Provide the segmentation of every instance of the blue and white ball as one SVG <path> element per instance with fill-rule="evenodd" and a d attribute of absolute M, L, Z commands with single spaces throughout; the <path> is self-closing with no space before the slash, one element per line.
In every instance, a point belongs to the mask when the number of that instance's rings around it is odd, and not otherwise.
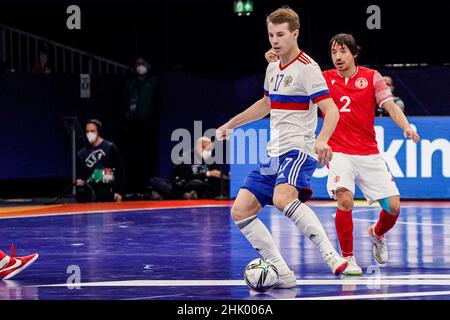
<path fill-rule="evenodd" d="M 278 280 L 278 271 L 276 267 L 271 263 L 261 258 L 258 258 L 251 261 L 246 267 L 244 271 L 244 279 L 246 283 L 251 289 L 261 292 L 268 290 L 276 284 Z"/>

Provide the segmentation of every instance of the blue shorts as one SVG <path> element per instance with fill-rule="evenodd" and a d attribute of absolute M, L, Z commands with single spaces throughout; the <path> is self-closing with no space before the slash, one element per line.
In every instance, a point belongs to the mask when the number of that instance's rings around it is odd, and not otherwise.
<path fill-rule="evenodd" d="M 312 193 L 310 188 L 311 178 L 317 166 L 317 161 L 313 158 L 297 149 L 293 149 L 278 157 L 269 157 L 260 162 L 255 169 L 248 174 L 241 188 L 249 190 L 257 199 L 263 208 L 267 204 L 273 204 L 272 200 L 275 186 L 279 184 L 286 183 L 296 187 L 299 191 L 299 198 L 303 203 L 310 198 Z"/>

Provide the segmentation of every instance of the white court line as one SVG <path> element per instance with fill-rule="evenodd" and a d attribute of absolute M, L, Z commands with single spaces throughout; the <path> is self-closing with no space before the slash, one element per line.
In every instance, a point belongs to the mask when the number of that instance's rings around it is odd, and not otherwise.
<path fill-rule="evenodd" d="M 244 280 L 128 280 L 124 281 L 118 281 L 96 282 L 76 283 L 62 284 L 40 285 L 34 287 L 64 287 L 68 286 L 75 287 L 120 287 L 135 286 L 139 287 L 154 286 L 160 287 L 177 286 L 241 286 L 246 285 Z"/>
<path fill-rule="evenodd" d="M 358 209 L 352 210 L 352 213 L 359 213 L 375 211 L 380 211 L 381 207 L 361 207 L 365 209 Z M 425 207 L 414 207 L 419 209 L 428 208 L 433 208 L 440 209 L 443 207 L 427 207 L 423 206 Z M 411 207 L 407 207 L 403 206 L 400 208 L 413 208 Z M 336 214 L 334 213 L 332 215 L 334 218 Z M 447 208 L 446 206 L 445 208 Z M 404 212 L 403 214 L 405 214 Z M 408 214 L 407 212 L 406 214 Z"/>
<path fill-rule="evenodd" d="M 379 211 L 379 208 L 368 208 L 370 209 L 358 210 L 352 210 L 352 214 L 355 213 L 359 213 L 375 211 L 375 210 Z M 336 213 L 333 213 L 332 216 L 334 218 L 336 217 Z"/>
<path fill-rule="evenodd" d="M 431 226 L 444 226 L 442 227 L 450 226 L 450 225 L 446 224 L 440 224 L 421 222 L 422 223 L 412 222 L 405 222 L 397 221 L 396 224 L 410 225 L 414 225 Z M 365 219 L 353 218 L 353 221 L 364 222 L 372 222 L 374 223 L 378 221 L 378 220 Z"/>
<path fill-rule="evenodd" d="M 372 208 L 367 208 L 359 210 L 358 209 L 354 210 L 352 210 L 352 213 L 362 213 L 374 211 L 378 211 L 379 212 L 381 208 L 382 207 L 370 207 Z M 337 215 L 334 213 L 331 215 L 334 217 Z"/>
<path fill-rule="evenodd" d="M 174 294 L 172 295 L 163 295 L 155 296 L 143 297 L 133 298 L 119 299 L 122 300 L 130 301 L 135 300 L 147 300 L 159 298 L 166 298 L 171 297 L 182 296 L 185 294 Z"/>
<path fill-rule="evenodd" d="M 141 211 L 149 211 L 169 209 L 176 209 L 197 208 L 220 207 L 230 207 L 231 205 L 220 204 L 214 205 L 201 205 L 179 206 L 169 207 L 147 208 L 121 209 L 107 210 L 98 210 L 90 211 L 76 212 L 56 213 L 52 213 L 36 215 L 25 215 L 21 216 L 21 215 L 9 217 L 2 217 L 0 213 L 0 220 L 3 219 L 29 218 L 42 217 L 59 216 L 63 216 L 78 215 L 85 214 L 108 213 L 122 212 Z"/>
<path fill-rule="evenodd" d="M 442 201 L 436 201 L 439 202 L 445 202 L 445 205 L 441 204 L 433 205 L 417 205 L 405 204 L 401 201 L 401 208 L 428 208 L 445 209 L 449 209 L 450 207 L 450 201 L 446 200 Z M 381 209 L 381 205 L 375 203 L 371 205 L 367 204 L 356 204 L 355 203 L 354 208 L 374 208 Z M 311 204 L 312 207 L 318 207 L 325 208 L 323 207 L 333 208 L 337 208 L 337 202 L 332 203 L 334 204 Z"/>
<path fill-rule="evenodd" d="M 405 222 L 397 221 L 396 224 L 410 225 L 414 225 L 433 226 L 441 226 L 443 227 L 450 226 L 450 225 L 446 224 L 427 223 L 425 222 L 420 223 L 414 222 Z M 351 219 L 354 221 L 363 222 L 370 222 L 375 223 L 379 220 L 364 219 L 356 218 Z M 379 208 L 371 208 L 373 209 L 355 210 L 351 212 L 354 213 L 360 213 L 374 211 L 374 209 L 379 210 Z M 334 219 L 336 216 L 335 212 L 332 216 Z"/>
<path fill-rule="evenodd" d="M 368 208 L 361 210 L 352 210 L 352 213 L 356 213 L 367 212 L 373 211 L 377 210 L 375 211 L 380 211 L 380 208 L 382 207 L 374 207 L 372 208 Z"/>
<path fill-rule="evenodd" d="M 419 292 L 397 293 L 375 294 L 357 295 L 335 296 L 312 297 L 298 298 L 282 299 L 285 300 L 345 300 L 368 299 L 392 298 L 422 297 L 427 296 L 437 296 L 450 295 L 450 291 L 433 291 L 429 292 Z"/>
<path fill-rule="evenodd" d="M 125 281 L 90 282 L 82 283 L 71 283 L 30 286 L 33 287 L 64 287 L 68 286 L 75 287 L 165 287 L 176 286 L 180 287 L 189 286 L 246 286 L 245 281 L 241 280 L 129 280 Z M 347 285 L 374 285 L 374 284 L 382 286 L 414 286 L 419 285 L 442 286 L 450 286 L 450 279 L 447 280 L 443 279 L 425 279 L 421 280 L 409 279 L 386 279 L 374 277 L 367 277 L 369 278 L 347 279 L 311 279 L 297 280 L 297 285 L 302 286 L 314 286 L 312 285 L 323 286 L 332 285 L 336 286 Z"/>
<path fill-rule="evenodd" d="M 386 276 L 381 276 L 379 277 L 387 279 L 390 278 L 403 278 L 418 279 L 422 278 L 423 279 L 450 279 L 450 274 L 411 274 L 409 275 L 400 275 L 394 276 L 396 275 Z"/>

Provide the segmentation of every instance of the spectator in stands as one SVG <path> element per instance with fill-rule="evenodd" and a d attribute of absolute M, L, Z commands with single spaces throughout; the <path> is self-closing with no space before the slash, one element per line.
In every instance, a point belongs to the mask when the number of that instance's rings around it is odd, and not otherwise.
<path fill-rule="evenodd" d="M 123 145 L 127 170 L 128 191 L 140 193 L 147 189 L 149 179 L 153 173 L 153 169 L 156 165 L 157 153 L 158 148 L 156 144 L 157 140 L 158 127 L 157 88 L 158 78 L 151 70 L 151 64 L 142 58 L 137 58 L 132 79 L 127 82 L 127 91 L 128 95 L 127 104 L 127 109 L 125 113 L 125 132 Z"/>
<path fill-rule="evenodd" d="M 206 137 L 201 137 L 197 142 L 195 148 L 189 151 L 189 157 L 183 156 L 183 159 L 190 159 L 188 163 L 184 162 L 175 166 L 170 181 L 157 177 L 150 178 L 150 186 L 152 189 L 152 199 L 186 199 L 213 198 L 221 195 L 221 183 L 223 183 L 223 190 L 228 196 L 229 190 L 229 177 L 221 172 L 219 165 L 210 161 L 213 151 L 214 145 L 210 139 Z"/>
<path fill-rule="evenodd" d="M 122 201 L 123 187 L 124 189 L 125 174 L 121 158 L 118 149 L 115 144 L 102 138 L 102 123 L 96 119 L 92 119 L 87 122 L 85 132 L 89 144 L 80 150 L 77 154 L 77 164 L 76 197 L 78 202 L 87 202 L 94 201 L 101 202 L 114 201 L 118 202 Z"/>
<path fill-rule="evenodd" d="M 51 72 L 51 70 L 48 65 L 48 56 L 46 52 L 42 51 L 40 51 L 39 54 L 39 63 L 36 64 L 33 68 L 32 72 L 36 74 L 50 74 Z"/>
<path fill-rule="evenodd" d="M 400 108 L 406 116 L 405 108 L 405 104 L 404 103 L 399 97 L 395 96 L 394 91 L 395 89 L 393 79 L 389 76 L 383 76 L 383 78 L 386 84 L 393 95 L 393 97 L 394 101 L 399 108 Z M 389 116 L 389 114 L 382 108 L 378 106 L 377 107 L 376 112 L 377 116 L 381 117 L 385 116 Z"/>

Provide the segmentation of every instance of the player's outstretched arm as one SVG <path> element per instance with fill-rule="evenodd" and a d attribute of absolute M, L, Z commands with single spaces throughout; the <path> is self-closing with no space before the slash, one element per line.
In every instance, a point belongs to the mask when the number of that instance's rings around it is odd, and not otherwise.
<path fill-rule="evenodd" d="M 230 134 L 232 129 L 236 128 L 243 125 L 265 117 L 270 111 L 270 102 L 269 97 L 265 96 L 256 102 L 251 106 L 244 111 L 240 113 L 223 125 L 216 130 L 216 138 L 219 140 L 223 140 L 228 138 Z"/>
<path fill-rule="evenodd" d="M 420 140 L 420 136 L 413 130 L 402 110 L 397 106 L 393 100 L 388 100 L 382 104 L 382 108 L 384 108 L 389 114 L 392 119 L 402 130 L 405 138 L 410 137 L 416 144 Z"/>
<path fill-rule="evenodd" d="M 314 147 L 316 152 L 318 156 L 318 163 L 323 164 L 332 159 L 332 152 L 331 148 L 327 144 L 329 139 L 333 133 L 337 125 L 339 118 L 339 112 L 337 107 L 331 97 L 318 102 L 318 106 L 324 114 L 324 120 L 322 128 L 317 138 L 316 143 Z"/>

